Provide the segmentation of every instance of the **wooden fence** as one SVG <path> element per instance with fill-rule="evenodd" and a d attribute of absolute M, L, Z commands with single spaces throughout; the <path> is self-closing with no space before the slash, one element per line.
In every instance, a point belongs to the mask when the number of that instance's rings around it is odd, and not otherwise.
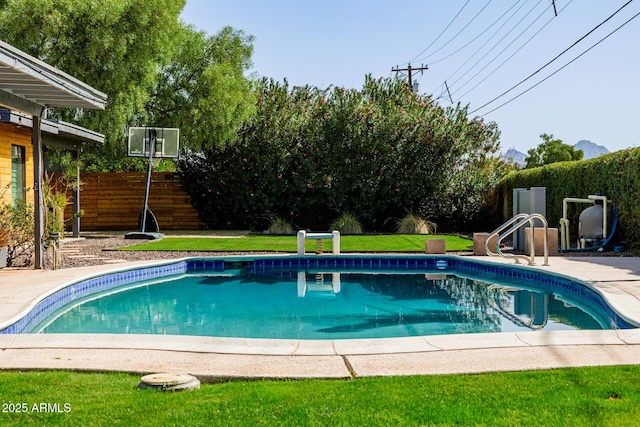
<path fill-rule="evenodd" d="M 138 230 L 138 220 L 143 206 L 146 180 L 146 173 L 81 173 L 80 208 L 85 212 L 80 221 L 82 231 L 128 230 L 133 231 Z M 180 186 L 177 176 L 172 173 L 152 173 L 149 200 L 149 207 L 156 217 L 160 230 L 194 230 L 203 228 L 197 212 L 190 202 L 190 197 Z M 69 219 L 72 215 L 72 208 L 70 203 L 65 210 L 65 218 Z M 66 223 L 70 229 L 70 220 Z"/>

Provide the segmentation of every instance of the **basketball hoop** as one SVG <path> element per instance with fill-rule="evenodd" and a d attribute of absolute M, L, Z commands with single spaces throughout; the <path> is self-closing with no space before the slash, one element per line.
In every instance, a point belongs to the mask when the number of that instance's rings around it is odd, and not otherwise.
<path fill-rule="evenodd" d="M 129 157 L 144 157 L 148 158 L 148 164 L 143 207 L 139 219 L 139 232 L 135 233 L 127 233 L 124 238 L 131 239 L 144 239 L 151 240 L 161 238 L 165 236 L 159 232 L 159 227 L 156 219 L 148 206 L 149 193 L 151 181 L 152 162 L 154 158 L 178 158 L 179 154 L 179 128 L 134 127 L 130 127 L 127 148 Z"/>

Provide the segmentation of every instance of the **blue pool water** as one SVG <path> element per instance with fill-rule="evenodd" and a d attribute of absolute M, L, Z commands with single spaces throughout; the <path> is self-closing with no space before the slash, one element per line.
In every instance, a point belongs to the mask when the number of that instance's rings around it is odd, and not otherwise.
<path fill-rule="evenodd" d="M 562 277 L 537 273 L 518 267 L 498 266 L 464 260 L 457 257 L 363 257 L 339 257 L 273 258 L 236 261 L 189 260 L 165 274 L 140 274 L 140 278 L 122 273 L 126 278 L 114 277 L 111 286 L 104 286 L 98 293 L 85 291 L 81 283 L 40 314 L 35 314 L 21 326 L 5 332 L 159 334 L 257 338 L 306 339 L 379 338 L 464 333 L 575 329 L 605 329 L 630 327 L 609 308 L 601 297 L 581 284 Z"/>

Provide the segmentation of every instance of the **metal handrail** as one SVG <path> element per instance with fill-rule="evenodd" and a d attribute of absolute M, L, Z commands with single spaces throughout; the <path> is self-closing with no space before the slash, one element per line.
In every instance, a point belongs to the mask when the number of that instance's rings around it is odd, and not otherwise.
<path fill-rule="evenodd" d="M 491 238 L 498 236 L 500 232 L 513 223 L 520 219 L 526 218 L 529 214 L 521 213 L 516 215 L 489 234 L 485 240 L 484 245 L 484 250 L 487 255 L 492 256 L 500 256 L 498 252 L 500 247 L 496 246 L 496 253 L 492 252 L 488 249 L 488 244 Z"/>
<path fill-rule="evenodd" d="M 490 233 L 485 240 L 485 252 L 491 256 L 500 256 L 504 258 L 513 258 L 519 264 L 521 259 L 527 260 L 530 265 L 535 265 L 534 259 L 535 257 L 535 225 L 534 220 L 538 219 L 542 221 L 544 231 L 543 235 L 544 257 L 544 265 L 548 266 L 548 224 L 544 216 L 537 213 L 531 214 L 518 214 L 497 229 Z M 531 229 L 530 250 L 531 256 L 512 254 L 505 254 L 500 249 L 500 245 L 503 239 L 528 223 Z M 490 239 L 497 236 L 495 253 L 490 252 L 487 247 Z M 501 230 L 514 223 L 516 224 L 500 235 Z"/>

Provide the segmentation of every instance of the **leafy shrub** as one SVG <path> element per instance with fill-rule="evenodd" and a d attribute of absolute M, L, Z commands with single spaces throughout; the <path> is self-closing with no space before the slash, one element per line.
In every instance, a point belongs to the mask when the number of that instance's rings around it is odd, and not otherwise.
<path fill-rule="evenodd" d="M 424 219 L 417 215 L 409 211 L 404 217 L 396 221 L 396 233 L 403 234 L 432 234 L 437 230 L 437 226 L 434 222 Z"/>
<path fill-rule="evenodd" d="M 498 148 L 498 132 L 495 123 L 486 124 L 479 118 L 468 119 L 467 110 L 458 106 L 443 108 L 429 97 L 415 94 L 400 80 L 384 79 L 376 80 L 368 76 L 362 90 L 347 90 L 339 87 L 323 90 L 312 87 L 293 87 L 263 79 L 256 91 L 256 113 L 241 126 L 235 139 L 183 156 L 177 161 L 178 173 L 183 187 L 190 195 L 203 220 L 212 227 L 260 229 L 267 226 L 263 212 L 287 212 L 292 220 L 309 228 L 329 223 L 333 212 L 358 212 L 366 228 L 380 229 L 385 218 L 402 216 L 405 210 L 434 212 L 435 216 L 472 216 L 482 209 L 474 203 L 478 194 L 483 194 L 491 183 L 490 157 Z M 446 184 L 455 179 L 458 183 L 474 182 L 471 186 L 460 185 L 453 188 Z"/>
<path fill-rule="evenodd" d="M 33 207 L 25 201 L 19 200 L 15 206 L 7 203 L 0 205 L 0 230 L 3 230 L 6 238 L 7 254 L 7 266 L 15 266 L 19 260 L 25 265 L 30 261 L 34 246 L 34 216 Z"/>
<path fill-rule="evenodd" d="M 356 216 L 352 214 L 348 213 L 344 213 L 331 223 L 329 227 L 329 231 L 337 230 L 344 234 L 362 234 L 363 230 L 362 225 Z"/>
<path fill-rule="evenodd" d="M 0 248 L 3 248 L 8 246 L 10 242 L 10 229 L 8 229 L 0 228 Z"/>

